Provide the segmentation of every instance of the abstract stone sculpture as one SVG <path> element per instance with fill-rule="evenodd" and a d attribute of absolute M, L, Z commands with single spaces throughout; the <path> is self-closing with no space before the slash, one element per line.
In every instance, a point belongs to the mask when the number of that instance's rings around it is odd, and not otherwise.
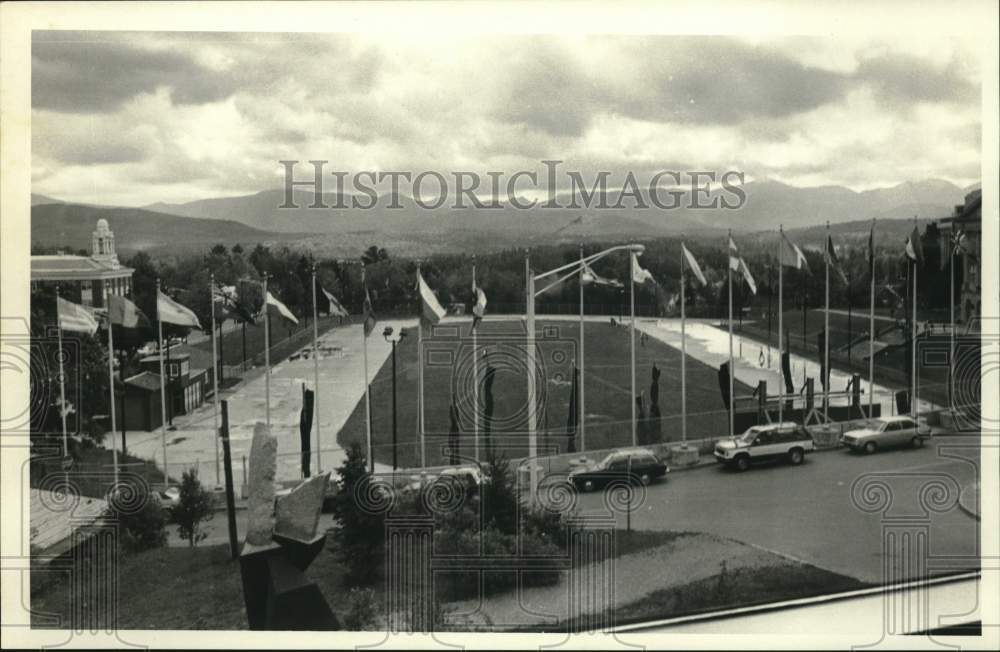
<path fill-rule="evenodd" d="M 307 579 L 304 572 L 325 546 L 325 534 L 316 534 L 319 516 L 329 476 L 327 473 L 305 481 L 275 501 L 275 486 L 277 441 L 266 424 L 256 423 L 254 431 L 249 464 L 248 531 L 240 557 L 241 575 L 248 623 L 251 630 L 327 631 L 340 629 L 339 622 L 315 583 Z"/>

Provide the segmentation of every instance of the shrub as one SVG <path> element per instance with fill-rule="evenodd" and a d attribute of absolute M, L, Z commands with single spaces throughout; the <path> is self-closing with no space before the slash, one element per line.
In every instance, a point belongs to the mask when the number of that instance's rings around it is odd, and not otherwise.
<path fill-rule="evenodd" d="M 345 568 L 345 582 L 350 586 L 360 586 L 372 584 L 379 577 L 373 570 L 379 567 L 382 556 L 384 537 L 383 515 L 371 505 L 360 504 L 359 497 L 368 494 L 364 486 L 370 479 L 366 459 L 358 442 L 353 442 L 348 449 L 344 463 L 338 469 L 338 492 L 332 501 L 333 515 L 340 527 L 334 530 L 333 539 Z"/>
<path fill-rule="evenodd" d="M 133 553 L 164 546 L 166 542 L 167 536 L 166 528 L 167 524 L 167 514 L 156 498 L 151 496 L 142 508 L 134 512 L 121 512 L 117 514 L 119 526 L 119 539 L 121 547 L 127 552 Z"/>
<path fill-rule="evenodd" d="M 378 606 L 374 592 L 371 588 L 354 588 L 349 591 L 347 599 L 348 603 L 346 611 L 343 615 L 343 624 L 346 629 L 352 631 L 364 631 L 373 630 L 378 627 Z"/>
<path fill-rule="evenodd" d="M 197 476 L 197 469 L 191 469 L 183 473 L 178 504 L 172 508 L 171 513 L 173 519 L 178 525 L 180 538 L 189 541 L 189 546 L 193 547 L 208 535 L 200 530 L 200 524 L 204 521 L 211 520 L 213 514 L 211 494 L 203 488 Z"/>

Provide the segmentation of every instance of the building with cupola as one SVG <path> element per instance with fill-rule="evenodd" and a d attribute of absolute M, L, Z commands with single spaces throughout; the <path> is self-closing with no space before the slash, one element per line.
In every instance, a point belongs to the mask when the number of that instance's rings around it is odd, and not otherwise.
<path fill-rule="evenodd" d="M 131 296 L 133 269 L 120 264 L 115 249 L 115 237 L 106 219 L 99 219 L 91 237 L 91 256 L 69 255 L 61 253 L 53 255 L 31 255 L 31 286 L 33 291 L 45 286 L 58 286 L 61 295 L 91 308 L 105 308 L 108 295 Z"/>

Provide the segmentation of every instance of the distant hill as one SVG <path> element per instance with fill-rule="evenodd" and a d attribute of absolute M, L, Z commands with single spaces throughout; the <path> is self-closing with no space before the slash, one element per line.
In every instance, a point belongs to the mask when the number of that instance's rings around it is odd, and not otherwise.
<path fill-rule="evenodd" d="M 955 204 L 961 203 L 966 191 L 944 180 L 929 180 L 861 192 L 838 186 L 799 188 L 771 180 L 745 184 L 747 202 L 739 210 L 686 208 L 660 209 L 653 207 L 645 190 L 640 193 L 650 209 L 635 208 L 631 199 L 626 199 L 622 209 L 596 209 L 596 197 L 587 209 L 546 209 L 518 210 L 508 206 L 497 209 L 454 209 L 446 206 L 433 210 L 421 209 L 411 197 L 398 196 L 399 209 L 387 209 L 392 196 L 381 196 L 378 205 L 370 210 L 346 209 L 309 209 L 314 195 L 304 191 L 294 192 L 299 209 L 278 209 L 285 199 L 283 189 L 269 190 L 246 196 L 208 199 L 179 204 L 153 204 L 149 209 L 198 218 L 232 219 L 260 229 L 282 232 L 334 233 L 372 231 L 392 236 L 425 236 L 466 230 L 529 241 L 536 237 L 566 240 L 613 235 L 645 235 L 651 237 L 701 230 L 729 229 L 752 231 L 784 224 L 788 228 L 877 217 L 891 218 L 918 215 L 927 219 L 950 214 Z M 341 201 L 349 205 L 351 196 L 323 195 L 323 203 L 332 206 Z M 616 190 L 606 191 L 606 205 L 616 205 L 620 193 Z M 568 222 L 582 216 L 582 221 L 563 229 Z M 722 191 L 715 191 L 704 202 L 719 197 Z M 569 195 L 561 195 L 561 204 L 569 204 Z M 680 203 L 683 207 L 690 203 L 687 195 Z"/>
<path fill-rule="evenodd" d="M 31 243 L 52 247 L 66 247 L 73 250 L 90 247 L 91 235 L 99 218 L 107 218 L 116 237 L 116 248 L 123 253 L 145 250 L 181 251 L 194 249 L 201 251 L 217 241 L 231 245 L 240 243 L 245 246 L 282 240 L 287 236 L 257 229 L 229 220 L 197 219 L 134 208 L 111 208 L 62 203 L 33 205 L 31 212 Z"/>
<path fill-rule="evenodd" d="M 31 202 L 31 206 L 34 206 L 43 204 L 47 204 L 64 203 L 60 200 L 49 197 L 45 195 L 32 193 L 30 197 Z"/>

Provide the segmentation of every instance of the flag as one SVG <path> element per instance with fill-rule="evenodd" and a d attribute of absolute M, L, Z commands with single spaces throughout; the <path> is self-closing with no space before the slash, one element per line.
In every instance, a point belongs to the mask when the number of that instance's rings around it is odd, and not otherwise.
<path fill-rule="evenodd" d="M 482 289 L 474 284 L 473 289 L 476 299 L 475 303 L 472 309 L 473 315 L 473 323 L 472 327 L 476 328 L 480 321 L 482 321 L 485 311 L 487 303 L 487 299 L 485 294 Z"/>
<path fill-rule="evenodd" d="M 311 456 L 311 432 L 313 420 L 314 404 L 314 390 L 306 389 L 303 384 L 302 406 L 299 426 L 300 434 L 301 456 L 301 468 L 303 477 L 307 478 L 310 477 Z"/>
<path fill-rule="evenodd" d="M 349 314 L 336 297 L 320 285 L 320 292 L 318 296 L 318 303 L 317 312 L 325 312 L 328 316 L 347 317 Z M 323 306 L 323 302 L 325 302 L 325 308 L 321 310 L 319 306 Z"/>
<path fill-rule="evenodd" d="M 363 325 L 364 335 L 367 337 L 374 329 L 377 322 L 370 295 L 366 283 L 364 286 L 364 293 L 363 314 L 364 320 Z"/>
<path fill-rule="evenodd" d="M 654 362 L 651 373 L 650 400 L 649 416 L 650 418 L 650 438 L 653 443 L 659 442 L 661 437 L 661 412 L 659 406 L 659 379 L 661 372 Z"/>
<path fill-rule="evenodd" d="M 786 351 L 781 354 L 781 365 L 785 388 L 784 393 L 788 395 L 794 394 L 794 387 L 790 364 L 790 352 Z"/>
<path fill-rule="evenodd" d="M 632 253 L 632 279 L 634 283 L 643 284 L 647 279 L 655 282 L 651 273 L 647 270 L 640 267 L 638 260 L 638 256 L 634 253 Z"/>
<path fill-rule="evenodd" d="M 213 291 L 213 301 L 221 303 L 225 310 L 228 316 L 234 318 L 242 323 L 246 323 L 255 324 L 258 316 L 253 308 L 245 298 L 238 293 L 235 286 L 224 286 L 218 285 Z"/>
<path fill-rule="evenodd" d="M 235 315 L 236 291 L 235 286 L 224 286 L 216 284 L 212 286 L 212 298 L 214 315 L 217 320 L 223 320 L 231 316 L 239 317 L 239 315 Z"/>
<path fill-rule="evenodd" d="M 459 447 L 460 445 L 460 432 L 458 410 L 453 399 L 452 400 L 449 407 L 450 423 L 450 427 L 448 439 L 449 459 L 449 464 L 456 465 L 460 463 Z"/>
<path fill-rule="evenodd" d="M 65 331 L 83 332 L 91 334 L 95 333 L 98 328 L 98 323 L 94 316 L 83 306 L 58 297 L 57 298 L 57 320 L 59 328 Z"/>
<path fill-rule="evenodd" d="M 686 248 L 686 244 L 682 243 L 682 251 L 688 264 L 688 265 L 695 277 L 703 286 L 707 285 L 707 281 L 698 263 L 691 252 Z"/>
<path fill-rule="evenodd" d="M 817 349 L 819 354 L 820 376 L 821 384 L 825 391 L 829 381 L 830 372 L 825 366 L 826 358 L 826 332 L 822 330 L 817 333 Z"/>
<path fill-rule="evenodd" d="M 726 410 L 730 410 L 730 401 L 729 384 L 730 378 L 729 363 L 725 362 L 720 365 L 718 372 L 718 380 L 723 402 Z"/>
<path fill-rule="evenodd" d="M 108 317 L 111 324 L 131 329 L 144 328 L 150 327 L 150 322 L 146 316 L 134 303 L 123 297 L 111 294 L 108 298 Z"/>
<path fill-rule="evenodd" d="M 951 238 L 951 242 L 953 255 L 956 254 L 961 255 L 965 255 L 969 254 L 968 239 L 966 233 L 960 229 L 956 229 Z"/>
<path fill-rule="evenodd" d="M 779 254 L 780 264 L 798 269 L 805 269 L 806 273 L 811 273 L 806 259 L 800 248 L 789 240 L 786 235 L 782 232 L 779 247 Z"/>
<path fill-rule="evenodd" d="M 832 236 L 828 235 L 826 244 L 825 259 L 828 264 L 838 273 L 845 285 L 848 284 L 848 279 L 844 271 L 836 254 L 835 248 L 832 240 Z"/>
<path fill-rule="evenodd" d="M 739 267 L 742 274 L 753 294 L 757 295 L 757 287 L 754 279 L 749 269 L 744 260 L 740 257 L 739 262 Z"/>
<path fill-rule="evenodd" d="M 729 267 L 731 271 L 739 271 L 739 249 L 730 235 L 728 244 L 729 254 Z"/>
<path fill-rule="evenodd" d="M 417 288 L 420 295 L 421 303 L 421 319 L 430 324 L 437 324 L 446 313 L 445 309 L 441 306 L 437 298 L 418 271 L 417 274 Z"/>
<path fill-rule="evenodd" d="M 571 453 L 576 453 L 576 435 L 579 416 L 578 394 L 579 370 L 574 365 L 571 387 L 571 391 L 569 401 L 569 409 L 567 419 L 567 447 L 566 452 Z"/>
<path fill-rule="evenodd" d="M 286 305 L 284 304 L 276 298 L 268 290 L 266 297 L 266 304 L 275 307 L 280 315 L 287 320 L 292 322 L 298 324 L 298 320 Z"/>
<path fill-rule="evenodd" d="M 203 330 L 195 314 L 188 308 L 173 300 L 160 290 L 158 290 L 157 297 L 157 319 L 162 322 L 167 323 L 195 328 Z"/>
<path fill-rule="evenodd" d="M 874 222 L 870 231 L 868 243 L 868 258 L 869 266 L 872 270 L 874 267 L 875 254 L 874 249 Z"/>
<path fill-rule="evenodd" d="M 494 409 L 494 401 L 493 388 L 496 372 L 496 368 L 491 365 L 487 359 L 487 364 L 484 376 L 484 386 L 483 393 L 484 397 L 483 420 L 483 429 L 484 443 L 488 456 L 492 456 L 492 447 L 490 435 L 491 431 Z"/>
<path fill-rule="evenodd" d="M 623 287 L 623 284 L 619 280 L 604 278 L 595 273 L 590 266 L 583 262 L 583 269 L 581 275 L 581 281 L 585 284 L 592 284 L 601 286 L 619 288 Z"/>
<path fill-rule="evenodd" d="M 922 265 L 923 263 L 923 251 L 918 229 L 915 225 L 913 229 L 906 241 L 905 253 L 908 258 L 915 263 Z"/>

